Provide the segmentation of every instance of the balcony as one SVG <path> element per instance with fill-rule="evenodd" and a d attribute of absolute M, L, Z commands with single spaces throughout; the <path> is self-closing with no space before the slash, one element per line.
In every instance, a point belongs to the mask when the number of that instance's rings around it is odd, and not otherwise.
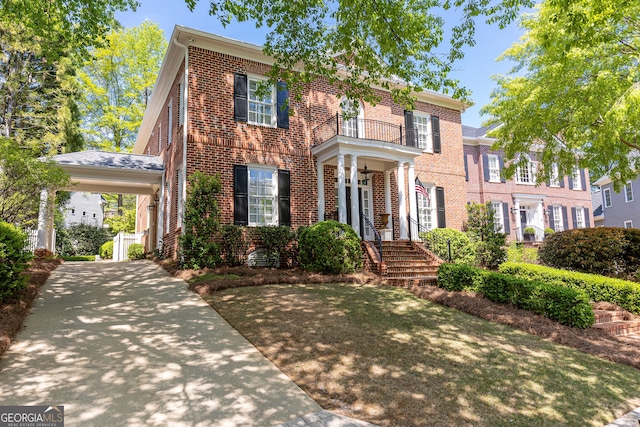
<path fill-rule="evenodd" d="M 416 128 L 408 128 L 387 122 L 358 118 L 354 118 L 346 120 L 339 114 L 335 114 L 314 129 L 312 133 L 312 146 L 318 146 L 331 139 L 337 136 L 347 137 L 351 138 L 385 142 L 398 145 L 417 148 L 418 133 Z"/>

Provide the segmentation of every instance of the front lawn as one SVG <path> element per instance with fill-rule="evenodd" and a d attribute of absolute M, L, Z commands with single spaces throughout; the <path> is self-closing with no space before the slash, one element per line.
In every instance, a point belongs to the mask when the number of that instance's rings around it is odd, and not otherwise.
<path fill-rule="evenodd" d="M 354 284 L 315 284 L 311 285 L 275 285 L 229 289 L 204 297 L 213 307 L 324 408 L 383 426 L 425 426 L 448 425 L 497 426 L 602 425 L 640 405 L 636 389 L 640 381 L 640 370 L 603 360 L 502 325 L 493 323 L 420 299 L 404 289 Z"/>

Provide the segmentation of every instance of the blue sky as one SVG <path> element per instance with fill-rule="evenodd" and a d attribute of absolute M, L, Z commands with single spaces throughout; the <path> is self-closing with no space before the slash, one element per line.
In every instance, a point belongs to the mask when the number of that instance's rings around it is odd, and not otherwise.
<path fill-rule="evenodd" d="M 485 118 L 480 116 L 479 111 L 482 106 L 489 102 L 494 83 L 491 79 L 491 75 L 507 73 L 511 65 L 504 61 L 499 63 L 494 61 L 501 53 L 519 39 L 523 31 L 514 23 L 502 30 L 495 25 L 480 23 L 476 30 L 476 45 L 465 49 L 465 58 L 457 63 L 451 77 L 460 80 L 461 84 L 473 92 L 472 100 L 476 103 L 462 115 L 463 124 L 479 127 Z M 134 12 L 119 13 L 116 18 L 126 27 L 137 26 L 146 19 L 156 22 L 163 29 L 166 39 L 170 36 L 176 24 L 260 45 L 264 42 L 265 29 L 256 29 L 252 23 L 233 23 L 224 29 L 215 18 L 208 15 L 208 0 L 200 0 L 194 12 L 190 12 L 183 0 L 140 0 L 141 6 Z M 453 26 L 460 15 L 450 10 L 445 17 L 448 26 Z"/>

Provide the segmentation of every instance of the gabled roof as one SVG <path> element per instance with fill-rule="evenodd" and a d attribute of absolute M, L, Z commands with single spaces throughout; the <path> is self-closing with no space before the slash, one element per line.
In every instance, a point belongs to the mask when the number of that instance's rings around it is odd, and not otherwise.
<path fill-rule="evenodd" d="M 463 143 L 470 145 L 492 145 L 495 140 L 493 137 L 487 136 L 487 133 L 491 130 L 497 128 L 500 124 L 493 124 L 491 125 L 477 128 L 475 127 L 463 125 L 462 128 L 463 139 Z"/>

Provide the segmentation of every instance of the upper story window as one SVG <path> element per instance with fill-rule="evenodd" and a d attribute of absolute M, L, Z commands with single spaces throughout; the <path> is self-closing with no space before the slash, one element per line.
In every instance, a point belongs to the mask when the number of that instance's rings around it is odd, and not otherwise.
<path fill-rule="evenodd" d="M 633 201 L 633 192 L 632 185 L 631 181 L 628 181 L 625 185 L 624 189 L 625 191 L 625 198 L 626 202 L 630 202 Z"/>
<path fill-rule="evenodd" d="M 516 183 L 523 184 L 535 184 L 535 168 L 533 163 L 530 157 L 526 155 L 521 155 L 518 164 L 516 171 Z"/>
<path fill-rule="evenodd" d="M 262 93 L 260 88 L 265 79 L 258 77 L 248 76 L 245 74 L 236 73 L 234 76 L 234 120 L 264 126 L 284 128 L 289 128 L 288 97 L 288 92 L 286 83 L 280 81 L 277 86 L 272 86 L 267 89 L 266 93 Z"/>
<path fill-rule="evenodd" d="M 560 186 L 558 165 L 554 163 L 551 167 L 551 172 L 549 178 L 549 186 L 552 187 L 558 187 Z"/>
<path fill-rule="evenodd" d="M 603 191 L 603 200 L 605 208 L 608 208 L 612 206 L 611 188 L 605 188 Z"/>
<path fill-rule="evenodd" d="M 577 190 L 582 190 L 582 186 L 581 175 L 580 170 L 578 166 L 574 166 L 572 173 L 572 180 L 573 184 L 572 189 Z"/>
<path fill-rule="evenodd" d="M 418 147 L 428 152 L 433 152 L 433 147 L 431 131 L 431 123 L 430 116 L 421 114 L 414 112 L 414 125 L 416 129 L 417 133 L 417 141 Z"/>
<path fill-rule="evenodd" d="M 491 154 L 487 154 L 487 162 L 489 173 L 489 182 L 501 182 L 500 171 L 500 162 L 498 156 Z"/>
<path fill-rule="evenodd" d="M 179 121 L 178 126 L 182 126 L 184 122 L 185 112 L 184 98 L 185 92 L 185 88 L 184 75 L 180 78 L 180 82 L 178 86 L 179 88 L 178 111 L 179 109 Z"/>
<path fill-rule="evenodd" d="M 169 145 L 172 143 L 173 125 L 173 100 L 170 100 L 169 104 L 167 108 L 168 129 L 167 132 L 167 145 Z"/>
<path fill-rule="evenodd" d="M 346 98 L 343 98 L 340 105 L 341 107 L 343 121 L 342 128 L 342 135 L 357 138 L 365 138 L 364 127 L 364 112 L 361 104 L 357 110 L 353 101 Z"/>

